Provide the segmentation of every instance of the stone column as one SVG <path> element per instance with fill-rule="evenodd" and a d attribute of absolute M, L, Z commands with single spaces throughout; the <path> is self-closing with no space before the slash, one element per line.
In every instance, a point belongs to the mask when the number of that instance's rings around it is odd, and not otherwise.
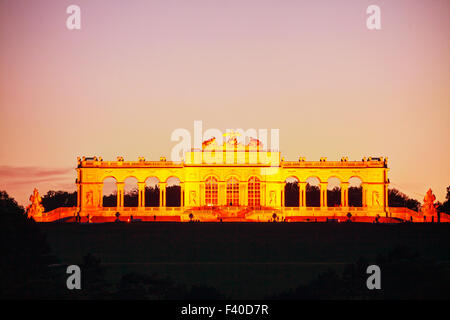
<path fill-rule="evenodd" d="M 98 205 L 101 209 L 103 206 L 103 182 L 99 187 L 98 201 Z"/>
<path fill-rule="evenodd" d="M 82 207 L 82 173 L 80 168 L 78 168 L 76 169 L 77 173 L 76 183 L 77 189 L 77 212 L 81 211 Z"/>
<path fill-rule="evenodd" d="M 261 206 L 265 206 L 266 204 L 266 184 L 265 180 L 263 183 L 261 180 L 260 191 L 260 204 Z"/>
<path fill-rule="evenodd" d="M 348 195 L 349 183 L 347 182 L 341 182 L 341 207 L 348 207 Z"/>
<path fill-rule="evenodd" d="M 227 197 L 226 182 L 220 181 L 218 183 L 218 205 L 221 206 L 228 206 L 227 199 Z"/>
<path fill-rule="evenodd" d="M 320 206 L 326 208 L 327 206 L 327 182 L 321 182 L 320 185 L 320 193 L 321 195 Z"/>
<path fill-rule="evenodd" d="M 242 182 L 243 196 L 243 200 L 242 198 L 243 202 L 243 206 L 248 206 L 248 181 L 247 181 L 243 183 Z"/>
<path fill-rule="evenodd" d="M 166 189 L 167 183 L 165 182 L 160 182 L 159 185 L 160 190 L 159 199 L 159 206 L 161 207 L 165 207 L 166 205 Z"/>
<path fill-rule="evenodd" d="M 138 182 L 138 208 L 145 207 L 145 187 L 146 183 L 144 182 Z"/>
<path fill-rule="evenodd" d="M 98 189 L 97 187 L 98 197 L 98 207 L 101 208 L 103 207 L 103 183 L 98 183 Z"/>
<path fill-rule="evenodd" d="M 199 197 L 199 206 L 204 206 L 206 202 L 205 196 L 206 184 L 205 182 L 201 182 L 200 185 L 198 199 Z"/>
<path fill-rule="evenodd" d="M 183 208 L 185 204 L 185 183 L 180 181 L 180 207 Z"/>
<path fill-rule="evenodd" d="M 246 182 L 239 182 L 239 204 L 240 206 L 244 206 L 245 205 L 244 202 L 244 183 Z"/>
<path fill-rule="evenodd" d="M 81 209 L 82 205 L 82 185 L 78 180 L 77 183 L 77 208 L 80 209 Z"/>
<path fill-rule="evenodd" d="M 300 182 L 298 183 L 299 189 L 299 207 L 306 207 L 306 182 Z"/>
<path fill-rule="evenodd" d="M 385 172 L 384 187 L 384 208 L 386 213 L 388 213 L 389 206 L 388 197 L 388 193 L 389 181 L 386 176 L 387 176 L 387 172 Z"/>
<path fill-rule="evenodd" d="M 96 182 L 93 186 L 93 205 L 98 209 L 102 207 L 102 202 L 103 198 L 102 195 L 103 183 L 101 182 Z"/>
<path fill-rule="evenodd" d="M 119 208 L 123 208 L 124 206 L 124 187 L 125 183 L 123 182 L 116 182 L 117 188 L 117 207 Z"/>
<path fill-rule="evenodd" d="M 367 207 L 367 187 L 366 183 L 362 182 L 364 183 L 361 183 L 362 193 L 362 207 Z"/>

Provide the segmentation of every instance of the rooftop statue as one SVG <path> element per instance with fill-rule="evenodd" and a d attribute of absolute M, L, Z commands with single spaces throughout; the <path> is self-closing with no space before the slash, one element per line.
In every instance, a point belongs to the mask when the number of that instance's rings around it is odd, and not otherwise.
<path fill-rule="evenodd" d="M 203 143 L 202 141 L 202 147 L 204 148 L 210 146 L 208 145 L 213 145 L 213 146 L 217 145 L 216 143 L 216 139 L 217 138 L 213 137 L 209 139 L 204 141 Z"/>
<path fill-rule="evenodd" d="M 37 188 L 34 188 L 33 193 L 30 197 L 29 199 L 31 203 L 26 209 L 28 217 L 42 216 L 43 211 L 44 213 L 44 208 L 42 204 L 41 203 L 42 199 L 38 192 Z"/>
<path fill-rule="evenodd" d="M 224 137 L 228 137 L 227 144 L 234 146 L 237 146 L 239 144 L 238 139 L 239 135 L 240 136 L 242 135 L 238 132 L 231 131 L 224 134 L 223 135 Z"/>
<path fill-rule="evenodd" d="M 248 138 L 250 139 L 248 146 L 255 147 L 262 147 L 262 142 L 258 139 L 252 137 Z"/>
<path fill-rule="evenodd" d="M 424 198 L 424 203 L 422 207 L 422 213 L 425 215 L 433 216 L 437 214 L 436 205 L 435 207 L 434 202 L 436 199 L 435 195 L 433 194 L 431 189 L 429 189 L 426 194 Z"/>
<path fill-rule="evenodd" d="M 224 147 L 228 146 L 232 146 L 233 148 L 236 146 L 243 146 L 243 145 L 240 141 L 241 134 L 238 132 L 233 131 L 222 134 L 225 138 L 223 142 Z M 215 136 L 202 142 L 202 148 L 204 149 L 209 148 L 207 149 L 219 147 Z M 250 147 L 260 148 L 263 146 L 261 141 L 258 139 L 251 137 L 249 137 L 249 142 L 247 145 Z"/>

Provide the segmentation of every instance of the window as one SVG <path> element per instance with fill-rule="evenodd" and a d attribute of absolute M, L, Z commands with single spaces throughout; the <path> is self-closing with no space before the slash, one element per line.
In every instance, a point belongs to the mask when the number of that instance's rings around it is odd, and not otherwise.
<path fill-rule="evenodd" d="M 251 206 L 260 206 L 260 180 L 256 177 L 251 177 L 248 182 L 248 205 Z"/>
<path fill-rule="evenodd" d="M 233 177 L 227 181 L 227 206 L 238 206 L 239 204 L 239 181 L 235 178 Z"/>
<path fill-rule="evenodd" d="M 218 185 L 217 181 L 214 177 L 210 177 L 206 179 L 205 198 L 206 205 L 212 206 L 216 206 L 218 203 Z"/>

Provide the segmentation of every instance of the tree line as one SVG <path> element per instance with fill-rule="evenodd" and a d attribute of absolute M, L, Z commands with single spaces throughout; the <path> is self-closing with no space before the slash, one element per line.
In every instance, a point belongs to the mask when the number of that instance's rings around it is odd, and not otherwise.
<path fill-rule="evenodd" d="M 46 212 L 53 210 L 60 207 L 73 207 L 77 205 L 77 192 L 57 191 L 51 190 L 42 196 L 42 203 Z M 393 188 L 388 190 L 388 201 L 390 207 L 405 207 L 415 211 L 420 211 L 421 206 L 421 202 L 408 196 L 397 189 Z M 297 183 L 293 182 L 287 182 L 285 189 L 285 205 L 289 207 L 295 207 L 299 205 L 299 188 Z M 175 185 L 166 187 L 166 206 L 177 207 L 181 205 L 181 190 L 180 186 Z M 306 184 L 306 205 L 312 207 L 320 207 L 320 186 Z M 160 191 L 159 186 L 151 187 L 145 186 L 145 205 L 151 207 L 159 207 L 159 195 Z M 362 187 L 349 187 L 348 192 L 349 207 L 362 207 Z M 333 189 L 327 190 L 328 206 L 332 207 L 341 205 L 341 191 L 339 187 L 334 187 Z M 134 207 L 138 207 L 138 190 L 135 188 L 124 194 L 124 202 L 125 206 Z M 112 194 L 103 196 L 103 207 L 115 207 L 117 204 L 117 195 L 115 190 Z M 450 208 L 449 204 L 450 194 L 450 187 L 448 185 L 446 199 L 443 203 L 437 202 L 438 211 L 450 214 Z"/>

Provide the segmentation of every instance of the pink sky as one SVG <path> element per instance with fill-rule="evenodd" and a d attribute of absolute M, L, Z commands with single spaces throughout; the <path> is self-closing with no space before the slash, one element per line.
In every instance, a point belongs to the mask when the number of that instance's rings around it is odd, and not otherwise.
<path fill-rule="evenodd" d="M 193 130 L 193 120 L 202 120 L 204 129 L 255 128 L 280 128 L 280 149 L 287 160 L 297 160 L 299 155 L 313 161 L 325 156 L 335 161 L 345 154 L 352 160 L 359 160 L 364 156 L 388 156 L 392 186 L 421 201 L 427 189 L 431 187 L 441 202 L 445 199 L 445 189 L 450 183 L 449 149 L 450 89 L 450 6 L 449 0 L 417 1 L 412 0 L 382 1 L 245 1 L 124 1 L 103 0 L 39 1 L 1 0 L 0 5 L 0 186 L 24 205 L 35 186 L 44 194 L 50 189 L 74 190 L 76 157 L 96 155 L 112 161 L 120 154 L 126 159 L 169 157 L 175 143 L 170 140 L 171 132 L 179 127 Z M 381 6 L 382 30 L 370 32 L 366 27 L 366 9 L 371 3 Z M 82 29 L 77 31 L 66 30 L 66 7 L 72 4 L 81 6 Z"/>

